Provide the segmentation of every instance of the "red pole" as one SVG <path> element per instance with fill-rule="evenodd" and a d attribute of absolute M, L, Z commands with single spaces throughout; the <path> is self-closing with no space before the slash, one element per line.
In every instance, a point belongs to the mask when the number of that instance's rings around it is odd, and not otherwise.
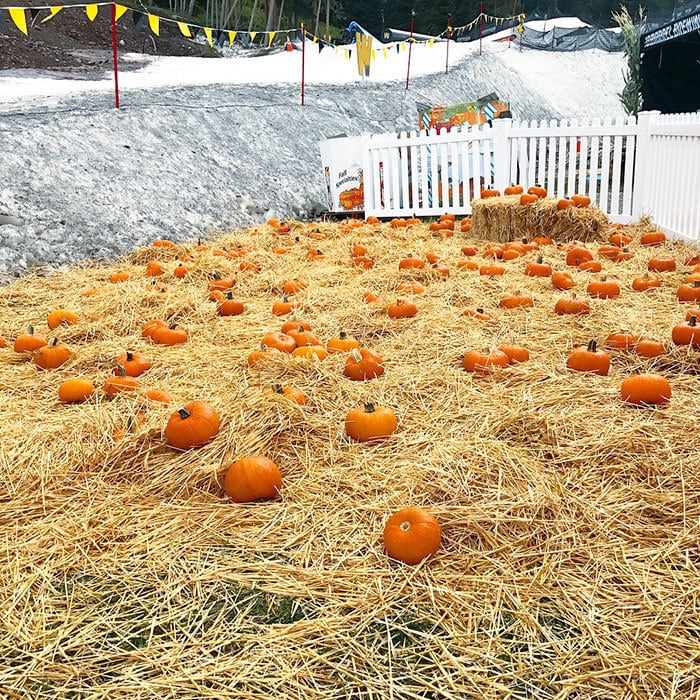
<path fill-rule="evenodd" d="M 119 100 L 118 77 L 118 61 L 117 44 L 116 21 L 116 4 L 111 4 L 111 25 L 112 41 L 113 55 L 114 77 L 115 99 L 115 108 L 119 108 L 120 105 Z"/>
<path fill-rule="evenodd" d="M 451 14 L 448 14 L 447 30 L 446 33 L 447 37 L 446 56 L 446 63 L 445 74 L 449 73 L 448 72 L 449 58 L 449 45 L 451 33 Z"/>
<path fill-rule="evenodd" d="M 480 43 L 479 45 L 480 49 L 479 53 L 482 55 L 482 47 L 483 25 L 483 3 L 480 3 L 479 29 Z"/>
<path fill-rule="evenodd" d="M 414 28 L 415 12 L 416 11 L 412 10 L 412 16 L 410 26 L 409 49 L 407 75 L 406 81 L 405 90 L 408 90 L 409 86 L 410 64 L 411 60 L 412 40 Z"/>
<path fill-rule="evenodd" d="M 305 27 L 304 23 L 301 23 L 302 41 L 302 65 L 301 88 L 301 105 L 304 106 L 305 102 Z"/>

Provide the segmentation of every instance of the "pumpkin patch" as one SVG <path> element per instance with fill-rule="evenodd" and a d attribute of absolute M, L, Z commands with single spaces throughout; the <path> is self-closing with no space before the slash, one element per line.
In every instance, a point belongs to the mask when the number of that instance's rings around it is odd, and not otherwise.
<path fill-rule="evenodd" d="M 192 696 L 386 696 L 388 687 L 377 669 L 391 663 L 394 696 L 495 697 L 509 695 L 605 697 L 676 686 L 679 697 L 690 692 L 693 672 L 670 667 L 697 643 L 689 601 L 697 587 L 692 525 L 700 516 L 694 494 L 700 478 L 695 443 L 700 339 L 696 285 L 684 263 L 698 253 L 691 245 L 664 239 L 645 244 L 649 221 L 615 230 L 610 245 L 633 254 L 622 259 L 599 253 L 614 229 L 577 241 L 541 233 L 489 241 L 462 225 L 430 231 L 429 222 L 289 222 L 217 235 L 209 244 L 148 245 L 114 265 L 76 266 L 0 288 L 3 303 L 0 400 L 6 527 L 8 675 L 25 655 L 46 686 L 7 684 L 36 696 L 62 694 L 78 671 L 87 694 L 168 694 L 172 677 Z M 49 311 L 69 308 L 78 322 L 59 322 L 46 338 Z M 520 207 L 518 192 L 509 195 L 517 208 L 535 216 L 551 197 Z M 572 202 L 560 215 L 579 217 L 594 208 Z M 223 306 L 240 298 L 246 307 L 232 319 Z M 165 279 L 168 290 L 155 294 L 150 282 Z M 101 284 L 120 272 L 127 276 L 123 284 Z"/>

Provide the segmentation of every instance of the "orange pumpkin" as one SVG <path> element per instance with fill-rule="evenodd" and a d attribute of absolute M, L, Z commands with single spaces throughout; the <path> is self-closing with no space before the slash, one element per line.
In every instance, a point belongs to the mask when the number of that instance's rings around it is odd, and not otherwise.
<path fill-rule="evenodd" d="M 397 418 L 395 413 L 392 409 L 384 407 L 377 407 L 373 404 L 368 402 L 361 407 L 351 410 L 347 415 L 345 421 L 345 429 L 348 436 L 357 441 L 364 442 L 382 440 L 395 432 L 397 427 Z"/>
<path fill-rule="evenodd" d="M 16 338 L 13 347 L 14 351 L 18 353 L 26 352 L 31 353 L 46 345 L 48 342 L 45 337 L 39 334 L 35 334 L 33 326 L 29 326 L 26 333 L 21 335 Z"/>
<path fill-rule="evenodd" d="M 39 369 L 54 369 L 65 363 L 72 355 L 71 350 L 64 344 L 59 342 L 54 338 L 50 343 L 41 347 L 35 351 L 32 357 L 32 361 Z"/>
<path fill-rule="evenodd" d="M 409 318 L 414 317 L 417 313 L 417 306 L 412 302 L 407 300 L 399 299 L 388 307 L 387 312 L 390 318 L 395 319 Z"/>
<path fill-rule="evenodd" d="M 494 369 L 506 367 L 510 364 L 509 357 L 501 350 L 496 349 L 489 351 L 478 351 L 476 350 L 466 353 L 463 359 L 463 366 L 466 371 L 481 374 L 488 374 Z"/>
<path fill-rule="evenodd" d="M 192 401 L 173 413 L 170 417 L 165 429 L 165 437 L 170 446 L 183 451 L 206 444 L 218 434 L 220 423 L 218 414 L 212 405 L 203 401 Z"/>
<path fill-rule="evenodd" d="M 61 383 L 58 390 L 59 400 L 64 403 L 81 403 L 85 401 L 94 393 L 95 389 L 94 385 L 90 380 L 83 378 L 69 379 Z"/>
<path fill-rule="evenodd" d="M 344 375 L 350 379 L 356 381 L 361 381 L 376 378 L 382 375 L 385 370 L 381 356 L 375 351 L 369 348 L 352 349 L 344 367 Z"/>
<path fill-rule="evenodd" d="M 237 460 L 228 467 L 224 479 L 224 490 L 231 500 L 237 503 L 249 503 L 260 499 L 268 500 L 278 498 L 282 487 L 282 477 L 279 469 L 273 461 L 263 456 L 248 456 Z"/>
<path fill-rule="evenodd" d="M 299 405 L 305 405 L 307 400 L 302 391 L 295 387 L 291 386 L 284 386 L 280 384 L 274 384 L 271 389 L 267 389 L 263 394 L 267 396 L 281 396 Z"/>
<path fill-rule="evenodd" d="M 78 323 L 78 316 L 74 313 L 66 309 L 60 308 L 49 313 L 47 317 L 47 325 L 52 330 L 56 329 L 58 326 L 63 325 L 69 326 Z"/>
<path fill-rule="evenodd" d="M 441 529 L 434 516 L 421 508 L 409 507 L 396 512 L 388 520 L 383 531 L 383 542 L 385 550 L 390 557 L 411 565 L 417 564 L 438 550 L 441 543 Z"/>
<path fill-rule="evenodd" d="M 667 404 L 670 400 L 672 395 L 671 387 L 668 381 L 663 377 L 657 374 L 648 373 L 632 376 L 624 380 L 621 386 L 621 397 L 624 402 L 636 405 L 642 405 L 646 404 L 657 405 Z"/>

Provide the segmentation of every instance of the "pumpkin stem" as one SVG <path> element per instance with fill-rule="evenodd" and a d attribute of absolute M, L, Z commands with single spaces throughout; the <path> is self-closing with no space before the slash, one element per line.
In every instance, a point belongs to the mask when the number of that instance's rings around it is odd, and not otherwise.
<path fill-rule="evenodd" d="M 184 420 L 190 417 L 190 413 L 185 407 L 178 409 L 178 413 L 181 419 Z"/>
<path fill-rule="evenodd" d="M 129 350 L 127 350 L 126 353 L 126 357 L 127 361 L 131 362 L 134 359 L 133 352 Z"/>
<path fill-rule="evenodd" d="M 179 327 L 177 323 L 173 323 L 169 325 L 169 329 L 172 330 L 173 330 Z"/>
<path fill-rule="evenodd" d="M 282 385 L 278 383 L 279 384 L 274 384 L 273 387 L 272 386 L 274 392 L 279 394 L 283 394 L 283 387 Z"/>
<path fill-rule="evenodd" d="M 688 325 L 692 327 L 698 326 L 697 325 L 697 319 L 695 315 L 692 315 L 689 320 Z"/>
<path fill-rule="evenodd" d="M 49 346 L 51 348 L 52 348 L 56 347 L 58 340 L 57 338 L 54 338 L 50 341 Z M 693 318 L 694 320 L 694 317 Z"/>
<path fill-rule="evenodd" d="M 221 278 L 220 272 L 216 271 L 212 274 L 212 278 L 215 280 L 220 280 Z"/>
<path fill-rule="evenodd" d="M 345 331 L 341 330 L 338 337 L 342 340 L 347 338 L 347 334 Z"/>
<path fill-rule="evenodd" d="M 29 335 L 33 335 L 34 333 L 34 327 L 31 325 L 30 325 L 27 330 L 27 334 Z"/>
<path fill-rule="evenodd" d="M 360 362 L 362 359 L 362 355 L 360 351 L 356 348 L 353 348 L 351 351 L 350 356 L 354 362 Z"/>
<path fill-rule="evenodd" d="M 368 402 L 364 404 L 364 409 L 366 413 L 372 413 L 375 411 L 375 407 L 373 403 L 369 402 Z"/>
<path fill-rule="evenodd" d="M 124 377 L 126 376 L 126 372 L 125 368 L 121 365 L 117 364 L 114 368 L 118 377 Z"/>
<path fill-rule="evenodd" d="M 226 297 L 228 300 L 232 300 L 233 298 L 232 292 L 228 292 L 226 295 Z"/>
<path fill-rule="evenodd" d="M 399 529 L 403 532 L 407 532 L 411 527 L 411 523 L 408 521 L 404 521 L 400 524 Z"/>
<path fill-rule="evenodd" d="M 543 257 L 542 255 L 538 255 L 537 260 L 537 264 L 542 264 L 543 262 Z"/>
<path fill-rule="evenodd" d="M 700 280 L 694 280 L 693 283 L 693 287 L 696 288 L 700 287 Z"/>
<path fill-rule="evenodd" d="M 480 314 L 482 314 L 484 313 L 484 309 L 482 308 L 476 308 L 476 312 Z"/>
<path fill-rule="evenodd" d="M 596 352 L 597 348 L 597 342 L 595 339 L 591 339 L 593 340 L 590 340 L 587 347 L 587 351 L 592 353 Z"/>

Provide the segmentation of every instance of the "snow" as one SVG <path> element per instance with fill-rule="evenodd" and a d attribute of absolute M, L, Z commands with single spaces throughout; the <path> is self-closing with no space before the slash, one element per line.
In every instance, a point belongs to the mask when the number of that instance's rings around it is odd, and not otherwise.
<path fill-rule="evenodd" d="M 515 118 L 539 119 L 601 117 L 621 114 L 617 93 L 622 90 L 623 55 L 595 50 L 567 53 L 540 52 L 494 41 L 509 30 L 483 41 L 481 56 L 478 43 L 450 43 L 450 72 L 445 76 L 445 43 L 417 44 L 412 49 L 409 91 L 405 90 L 408 51 L 375 43 L 376 56 L 369 79 L 358 75 L 354 46 L 319 49 L 317 44 L 307 43 L 305 107 L 300 104 L 301 51 L 279 52 L 255 58 L 235 50 L 223 59 L 122 55 L 119 78 L 121 109 L 115 110 L 112 75 L 108 70 L 100 80 L 61 79 L 34 71 L 0 71 L 0 138 L 2 158 L 0 173 L 0 275 L 17 275 L 34 266 L 58 266 L 88 258 L 111 259 L 161 236 L 181 241 L 260 222 L 271 216 L 304 218 L 324 212 L 325 203 L 318 141 L 342 133 L 383 132 L 417 128 L 416 102 L 442 104 L 470 101 L 493 91 L 510 103 Z M 561 18 L 561 26 L 581 26 L 577 18 Z"/>

